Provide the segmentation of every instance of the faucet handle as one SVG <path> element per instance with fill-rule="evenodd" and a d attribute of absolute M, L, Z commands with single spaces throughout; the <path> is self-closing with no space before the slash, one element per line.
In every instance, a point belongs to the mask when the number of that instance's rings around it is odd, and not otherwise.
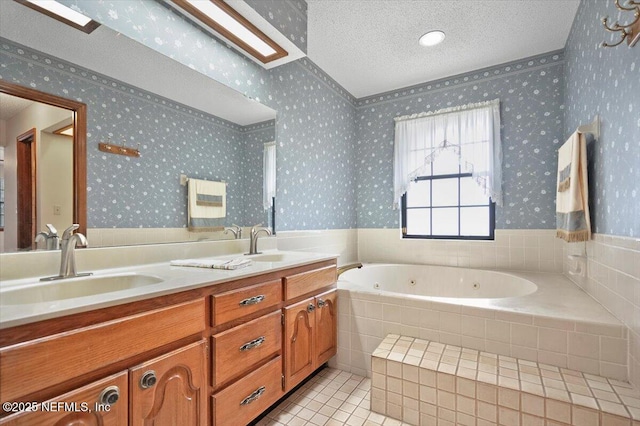
<path fill-rule="evenodd" d="M 79 228 L 81 226 L 78 224 L 72 224 L 71 226 L 66 229 L 65 230 L 63 233 L 62 239 L 65 240 L 69 239 L 73 232 Z"/>
<path fill-rule="evenodd" d="M 57 236 L 57 229 L 51 224 L 46 224 L 47 229 L 48 227 L 49 233 L 49 237 Z"/>

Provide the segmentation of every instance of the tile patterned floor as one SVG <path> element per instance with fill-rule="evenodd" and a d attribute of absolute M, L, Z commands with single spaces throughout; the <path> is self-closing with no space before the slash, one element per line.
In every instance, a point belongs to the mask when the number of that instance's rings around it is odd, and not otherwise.
<path fill-rule="evenodd" d="M 285 400 L 277 406 L 255 425 L 260 426 L 300 426 L 304 425 L 315 426 L 380 426 L 409 426 L 402 422 L 370 411 L 370 379 L 332 368 L 325 368 Z"/>

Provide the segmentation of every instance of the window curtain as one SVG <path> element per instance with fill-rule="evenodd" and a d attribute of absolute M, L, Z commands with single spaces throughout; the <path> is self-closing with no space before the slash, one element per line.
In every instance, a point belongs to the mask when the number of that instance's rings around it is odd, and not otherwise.
<path fill-rule="evenodd" d="M 399 200 L 416 178 L 427 173 L 430 165 L 444 149 L 451 149 L 457 156 L 463 172 L 471 173 L 474 180 L 482 189 L 485 195 L 490 196 L 496 204 L 502 205 L 502 152 L 500 134 L 500 122 L 499 99 L 495 100 L 395 118 L 394 169 L 394 208 L 398 208 Z"/>
<path fill-rule="evenodd" d="M 273 198 L 276 194 L 276 142 L 264 143 L 263 166 L 263 208 L 266 210 L 272 207 Z"/>

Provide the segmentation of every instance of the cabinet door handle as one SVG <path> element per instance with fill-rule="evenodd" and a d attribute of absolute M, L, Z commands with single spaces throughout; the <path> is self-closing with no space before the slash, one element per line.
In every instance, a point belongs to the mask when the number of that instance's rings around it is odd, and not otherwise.
<path fill-rule="evenodd" d="M 259 346 L 263 344 L 265 340 L 265 336 L 261 336 L 257 338 L 242 345 L 239 350 L 242 351 L 246 351 L 254 348 Z"/>
<path fill-rule="evenodd" d="M 140 385 L 142 389 L 146 389 L 152 387 L 156 384 L 157 380 L 154 370 L 149 370 L 143 374 L 140 380 Z"/>
<path fill-rule="evenodd" d="M 261 386 L 261 387 L 257 389 L 244 399 L 242 400 L 240 404 L 241 406 L 250 404 L 256 400 L 265 392 L 266 388 L 265 386 Z"/>
<path fill-rule="evenodd" d="M 243 300 L 239 302 L 240 307 L 241 306 L 248 306 L 257 304 L 263 301 L 264 301 L 265 297 L 264 295 L 258 295 Z"/>
<path fill-rule="evenodd" d="M 322 299 L 319 299 L 317 303 L 318 308 L 322 308 L 327 305 L 327 302 Z"/>
<path fill-rule="evenodd" d="M 309 304 L 307 307 L 307 312 L 309 313 L 313 312 L 316 308 L 314 304 Z"/>
<path fill-rule="evenodd" d="M 120 396 L 119 389 L 117 386 L 109 386 L 102 391 L 98 399 L 101 404 L 106 405 L 111 405 L 115 404 L 118 400 Z"/>

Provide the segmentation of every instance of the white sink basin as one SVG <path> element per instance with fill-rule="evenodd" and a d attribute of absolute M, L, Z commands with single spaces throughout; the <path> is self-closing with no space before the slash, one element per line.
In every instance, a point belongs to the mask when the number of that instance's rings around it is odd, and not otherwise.
<path fill-rule="evenodd" d="M 0 305 L 17 305 L 49 302 L 108 293 L 160 283 L 162 279 L 154 276 L 135 274 L 119 274 L 117 275 L 92 276 L 40 283 L 6 291 L 0 293 Z"/>
<path fill-rule="evenodd" d="M 264 254 L 251 257 L 252 260 L 258 262 L 282 262 L 295 261 L 300 259 L 304 257 L 304 254 L 282 253 L 274 253 L 272 254 Z"/>

